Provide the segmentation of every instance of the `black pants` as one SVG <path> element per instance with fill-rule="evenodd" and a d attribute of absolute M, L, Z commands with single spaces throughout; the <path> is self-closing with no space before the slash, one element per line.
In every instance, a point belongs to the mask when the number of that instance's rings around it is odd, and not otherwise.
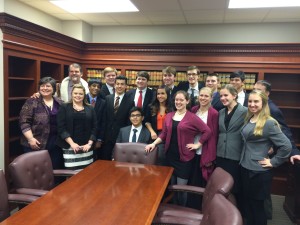
<path fill-rule="evenodd" d="M 242 183 L 242 190 L 244 201 L 244 206 L 246 222 L 247 225 L 267 225 L 267 218 L 264 206 L 264 202 L 269 194 L 271 189 L 272 175 L 272 171 L 268 170 L 261 172 L 251 171 L 246 169 L 242 167 L 241 171 Z"/>

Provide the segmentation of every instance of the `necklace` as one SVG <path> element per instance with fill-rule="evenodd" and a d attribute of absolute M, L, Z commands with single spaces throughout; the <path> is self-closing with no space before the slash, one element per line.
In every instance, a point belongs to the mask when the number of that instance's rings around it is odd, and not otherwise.
<path fill-rule="evenodd" d="M 78 106 L 74 104 L 73 105 L 73 109 L 77 110 L 75 111 L 80 111 L 84 110 L 84 107 L 82 106 Z"/>
<path fill-rule="evenodd" d="M 43 99 L 44 102 L 46 106 L 50 108 L 50 110 L 52 110 L 53 104 L 53 99 L 49 100 L 47 100 Z"/>
<path fill-rule="evenodd" d="M 182 115 L 186 113 L 186 110 L 183 112 L 176 111 L 176 112 L 178 115 Z"/>

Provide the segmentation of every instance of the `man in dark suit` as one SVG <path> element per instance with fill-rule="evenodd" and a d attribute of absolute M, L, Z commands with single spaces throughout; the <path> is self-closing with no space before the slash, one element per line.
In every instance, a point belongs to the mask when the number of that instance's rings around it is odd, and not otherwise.
<path fill-rule="evenodd" d="M 238 71 L 232 72 L 230 75 L 230 84 L 232 84 L 236 89 L 238 93 L 238 97 L 237 102 L 246 107 L 248 106 L 248 96 L 249 96 L 243 88 L 245 79 L 245 74 L 243 71 L 239 70 Z"/>
<path fill-rule="evenodd" d="M 104 123 L 103 119 L 104 115 L 105 100 L 102 99 L 99 95 L 102 85 L 102 84 L 99 80 L 95 79 L 92 79 L 88 81 L 89 92 L 86 96 L 87 102 L 93 106 L 96 113 L 97 121 L 97 141 L 96 141 L 94 154 L 96 159 L 99 158 L 99 149 L 101 146 L 104 136 L 103 123 Z"/>
<path fill-rule="evenodd" d="M 273 101 L 269 98 L 268 100 L 269 110 L 270 108 L 270 113 L 273 118 L 277 120 L 277 121 L 280 125 L 282 131 L 287 137 L 290 141 L 292 146 L 292 151 L 291 156 L 296 155 L 300 153 L 297 147 L 293 138 L 292 133 L 290 129 L 286 123 L 282 112 Z M 271 90 L 271 84 L 265 80 L 258 80 L 254 86 L 254 90 L 258 90 L 263 92 L 269 97 Z M 268 197 L 265 202 L 265 208 L 267 216 L 268 219 L 272 219 L 272 205 L 271 196 L 268 196 Z M 292 157 L 291 159 L 292 163 L 294 158 L 297 159 L 297 155 L 296 157 Z"/>
<path fill-rule="evenodd" d="M 144 116 L 142 109 L 138 107 L 133 107 L 130 111 L 130 120 L 132 124 L 132 125 L 121 128 L 118 137 L 116 141 L 118 143 L 130 142 L 149 143 L 150 139 L 151 136 L 149 131 L 142 123 Z"/>
<path fill-rule="evenodd" d="M 127 85 L 127 78 L 121 75 L 116 77 L 115 84 L 115 94 L 106 96 L 105 102 L 104 119 L 105 123 L 104 128 L 104 141 L 103 146 L 101 149 L 100 158 L 106 160 L 112 160 L 112 151 L 116 141 L 120 128 L 130 125 L 129 116 L 130 109 L 134 106 L 134 102 L 132 101 L 127 93 L 125 93 Z"/>
<path fill-rule="evenodd" d="M 174 82 L 175 82 L 176 74 L 176 70 L 175 68 L 171 66 L 167 66 L 162 70 L 163 80 L 163 84 L 169 88 L 170 90 L 170 96 L 172 100 L 174 95 L 178 90 L 178 89 Z"/>
<path fill-rule="evenodd" d="M 106 82 L 101 89 L 101 90 L 99 94 L 101 98 L 105 99 L 106 96 L 112 94 L 114 94 L 114 89 L 115 81 L 117 74 L 117 70 L 115 68 L 111 67 L 106 67 L 103 71 L 103 75 L 105 79 Z"/>
<path fill-rule="evenodd" d="M 186 91 L 189 95 L 190 97 L 191 107 L 197 105 L 198 98 L 200 89 L 203 87 L 204 87 L 204 82 L 200 82 L 198 81 L 200 73 L 200 71 L 198 67 L 196 66 L 189 66 L 187 69 L 187 80 L 189 81 L 183 81 L 178 84 L 178 90 L 182 90 Z"/>
<path fill-rule="evenodd" d="M 218 111 L 225 107 L 224 106 L 220 100 L 220 95 L 218 91 L 218 86 L 220 83 L 219 78 L 217 73 L 211 73 L 209 74 L 208 74 L 205 80 L 205 86 L 210 88 L 211 89 L 213 94 L 212 95 L 212 101 L 211 103 L 212 107 Z"/>
<path fill-rule="evenodd" d="M 149 73 L 145 71 L 139 71 L 136 78 L 136 84 L 137 88 L 128 91 L 128 94 L 131 100 L 134 101 L 135 105 L 136 106 L 142 108 L 143 112 L 145 112 L 147 107 L 153 100 L 153 95 L 154 97 L 153 90 L 147 87 L 148 86 L 148 82 L 150 78 Z"/>

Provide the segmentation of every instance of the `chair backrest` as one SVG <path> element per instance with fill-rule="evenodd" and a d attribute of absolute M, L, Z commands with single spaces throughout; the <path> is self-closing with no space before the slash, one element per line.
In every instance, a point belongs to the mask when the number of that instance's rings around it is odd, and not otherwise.
<path fill-rule="evenodd" d="M 238 209 L 227 199 L 221 194 L 215 194 L 208 206 L 207 210 L 206 211 L 203 215 L 200 225 L 242 225 L 243 221 L 240 213 Z"/>
<path fill-rule="evenodd" d="M 8 196 L 8 192 L 7 185 L 4 173 L 2 169 L 0 169 L 0 222 L 7 218 L 9 215 L 9 211 Z"/>
<path fill-rule="evenodd" d="M 39 151 L 34 151 L 20 155 L 14 161 L 10 163 L 9 167 L 9 171 L 13 182 L 14 188 L 30 188 L 44 190 L 51 190 L 54 186 L 54 177 L 51 159 L 49 154 L 47 150 L 41 150 Z"/>
<path fill-rule="evenodd" d="M 147 144 L 143 143 L 134 143 L 130 142 L 132 143 L 117 143 L 115 144 L 113 152 L 114 152 L 114 157 L 115 161 L 123 162 L 127 162 L 145 164 L 155 164 L 157 160 L 158 153 L 157 152 L 157 148 L 156 148 L 151 152 L 147 153 L 145 152 L 145 148 Z"/>
<path fill-rule="evenodd" d="M 228 197 L 233 186 L 234 182 L 234 181 L 231 175 L 223 169 L 219 167 L 217 167 L 212 174 L 208 181 L 203 194 L 202 207 L 203 214 L 207 208 L 207 206 L 210 202 L 216 193 L 220 193 L 226 197 Z"/>

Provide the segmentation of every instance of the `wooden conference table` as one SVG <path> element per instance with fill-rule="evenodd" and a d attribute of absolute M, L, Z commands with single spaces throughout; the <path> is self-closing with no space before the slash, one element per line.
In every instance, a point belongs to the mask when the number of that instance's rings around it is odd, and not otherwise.
<path fill-rule="evenodd" d="M 77 174 L 50 191 L 45 195 L 13 215 L 1 223 L 1 225 L 95 225 L 118 225 L 127 224 L 138 225 L 151 224 L 155 214 L 173 171 L 173 168 L 160 166 L 137 164 L 125 163 L 113 161 L 104 161 L 98 160 Z"/>

